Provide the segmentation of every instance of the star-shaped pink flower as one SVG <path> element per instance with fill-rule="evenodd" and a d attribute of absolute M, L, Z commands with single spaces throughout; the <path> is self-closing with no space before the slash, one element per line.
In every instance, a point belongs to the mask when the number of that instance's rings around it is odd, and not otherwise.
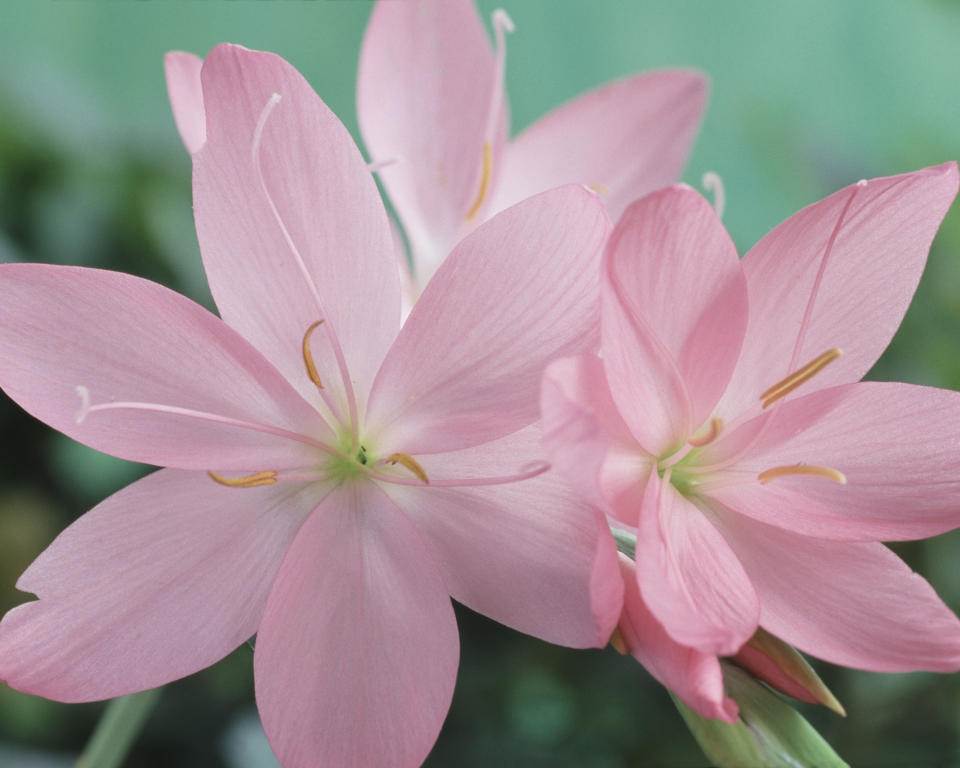
<path fill-rule="evenodd" d="M 631 200 L 674 181 L 683 168 L 700 121 L 707 90 L 705 77 L 694 71 L 666 70 L 633 76 L 592 91 L 552 111 L 512 139 L 508 138 L 508 102 L 504 89 L 505 35 L 513 26 L 503 10 L 493 13 L 494 48 L 471 0 L 380 0 L 374 7 L 365 33 L 358 74 L 357 107 L 361 131 L 373 161 L 392 162 L 378 172 L 409 237 L 414 265 L 411 290 L 417 296 L 457 240 L 498 211 L 533 194 L 567 183 L 590 184 L 600 191 L 614 221 Z"/>
<path fill-rule="evenodd" d="M 734 655 L 760 626 L 801 650 L 838 664 L 880 671 L 960 669 L 960 624 L 926 582 L 879 542 L 933 536 L 960 525 L 960 393 L 900 383 L 860 382 L 894 334 L 917 286 L 933 236 L 957 192 L 957 166 L 952 163 L 908 174 L 857 183 L 804 210 L 777 227 L 741 260 L 711 207 L 692 189 L 676 186 L 634 202 L 614 230 L 606 251 L 602 288 L 602 358 L 583 356 L 557 361 L 547 369 L 542 396 L 545 442 L 550 458 L 587 499 L 611 513 L 615 526 L 636 535 L 636 561 L 623 560 L 628 589 L 621 632 L 629 649 L 699 714 L 731 720 L 737 707 L 724 697 L 717 655 Z"/>
<path fill-rule="evenodd" d="M 542 194 L 502 213 L 461 243 L 440 270 L 401 329 L 399 281 L 390 226 L 373 180 L 346 130 L 292 67 L 276 56 L 224 44 L 210 52 L 197 83 L 204 114 L 187 128 L 193 153 L 195 215 L 203 259 L 222 320 L 181 296 L 133 276 L 91 269 L 21 264 L 0 266 L 0 385 L 30 413 L 81 442 L 116 456 L 166 467 L 112 496 L 64 531 L 17 583 L 40 598 L 11 610 L 0 624 L 0 677 L 17 689 L 65 701 L 97 700 L 157 686 L 212 664 L 257 632 L 254 662 L 258 704 L 269 740 L 285 767 L 351 765 L 412 766 L 426 758 L 449 706 L 458 662 L 458 637 L 449 595 L 490 617 L 550 641 L 579 647 L 604 645 L 617 620 L 621 598 L 614 551 L 602 520 L 571 496 L 540 460 L 537 396 L 542 368 L 551 357 L 591 349 L 597 344 L 599 257 L 610 223 L 596 195 L 575 185 Z"/>

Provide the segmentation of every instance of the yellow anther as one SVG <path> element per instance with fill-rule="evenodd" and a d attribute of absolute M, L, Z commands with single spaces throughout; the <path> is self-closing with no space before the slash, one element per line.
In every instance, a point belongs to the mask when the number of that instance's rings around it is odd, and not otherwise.
<path fill-rule="evenodd" d="M 706 431 L 702 428 L 687 440 L 692 447 L 701 447 L 706 445 L 713 441 L 719 434 L 723 427 L 723 421 L 718 417 L 713 417 L 706 427 Z"/>
<path fill-rule="evenodd" d="M 814 465 L 799 464 L 794 465 L 775 467 L 762 472 L 756 477 L 762 485 L 780 477 L 798 475 L 825 477 L 840 484 L 847 484 L 846 476 L 841 472 L 832 468 Z"/>
<path fill-rule="evenodd" d="M 430 484 L 426 473 L 418 462 L 411 456 L 405 453 L 394 453 L 387 457 L 386 461 L 393 465 L 400 464 L 410 471 L 425 484 Z"/>
<path fill-rule="evenodd" d="M 228 478 L 220 475 L 212 471 L 208 471 L 208 475 L 216 482 L 227 487 L 242 488 L 251 488 L 260 486 L 271 485 L 277 482 L 277 471 L 264 471 L 241 477 L 235 478 Z"/>
<path fill-rule="evenodd" d="M 627 655 L 630 653 L 629 648 L 619 628 L 615 628 L 609 640 L 609 645 L 622 655 Z"/>
<path fill-rule="evenodd" d="M 825 352 L 783 379 L 769 388 L 761 394 L 762 408 L 765 409 L 799 387 L 812 378 L 829 364 L 842 355 L 842 349 L 834 348 Z"/>
<path fill-rule="evenodd" d="M 606 197 L 609 193 L 609 189 L 605 185 L 601 184 L 588 184 L 587 187 L 602 197 Z"/>
<path fill-rule="evenodd" d="M 310 348 L 310 338 L 313 331 L 325 321 L 321 319 L 310 325 L 304 335 L 302 342 L 302 353 L 309 378 L 318 388 L 323 389 L 322 383 L 315 366 Z"/>
<path fill-rule="evenodd" d="M 483 150 L 483 165 L 480 186 L 477 197 L 467 214 L 465 218 L 469 221 L 477 214 L 485 198 L 488 187 L 492 162 L 492 150 L 490 142 L 485 142 Z"/>

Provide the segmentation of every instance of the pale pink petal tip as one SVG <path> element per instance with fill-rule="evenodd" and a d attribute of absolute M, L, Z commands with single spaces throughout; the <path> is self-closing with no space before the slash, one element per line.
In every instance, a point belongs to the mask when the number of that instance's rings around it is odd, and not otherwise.
<path fill-rule="evenodd" d="M 206 129 L 200 73 L 203 61 L 200 57 L 190 53 L 178 51 L 171 51 L 164 55 L 164 65 L 168 94 L 178 131 L 187 150 L 192 154 L 200 150 L 206 139 Z"/>

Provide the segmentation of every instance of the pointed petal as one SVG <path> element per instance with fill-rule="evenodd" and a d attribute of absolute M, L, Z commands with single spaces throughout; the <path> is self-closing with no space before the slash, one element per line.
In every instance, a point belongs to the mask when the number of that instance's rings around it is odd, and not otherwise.
<path fill-rule="evenodd" d="M 925 538 L 960 527 L 960 447 L 957 442 L 957 426 L 960 422 L 960 392 L 900 383 L 861 382 L 814 392 L 783 404 L 758 443 L 735 466 L 745 481 L 707 492 L 732 509 L 756 519 L 806 535 L 832 539 L 865 540 L 897 540 Z M 804 475 L 781 476 L 763 485 L 756 478 L 763 470 L 800 464 L 828 467 L 845 475 L 844 485 L 824 477 Z"/>
<path fill-rule="evenodd" d="M 284 768 L 306 768 L 321 765 L 410 766 L 422 763 L 437 737 L 452 696 L 458 661 L 458 635 L 451 603 L 434 562 L 412 525 L 372 483 L 341 486 L 310 516 L 295 539 L 275 581 L 260 628 L 254 662 L 258 706 L 269 741 Z"/>
<path fill-rule="evenodd" d="M 709 417 L 735 366 L 747 320 L 746 286 L 736 249 L 710 205 L 689 187 L 678 186 L 651 194 L 630 206 L 615 228 L 607 247 L 601 300 L 604 362 L 613 397 L 637 440 L 653 456 L 679 448 Z"/>
<path fill-rule="evenodd" d="M 291 438 L 303 435 L 324 439 L 330 432 L 319 416 L 260 354 L 222 321 L 198 305 L 158 284 L 120 273 L 82 268 L 29 264 L 8 264 L 0 267 L 0 386 L 22 407 L 51 426 L 92 447 L 126 459 L 189 469 L 226 469 L 257 470 L 299 467 L 317 463 L 317 447 Z M 97 410 L 96 406 L 118 401 L 149 403 L 210 413 L 223 417 L 223 422 L 204 420 L 169 412 L 126 409 Z M 85 387 L 95 408 L 82 419 L 82 403 L 76 387 Z M 273 433 L 238 427 L 237 421 L 260 424 Z M 293 434 L 286 437 L 275 433 L 282 429 Z"/>
<path fill-rule="evenodd" d="M 499 171 L 501 154 L 506 137 L 506 110 L 495 58 L 482 23 L 470 0 L 449 0 L 439 3 L 426 0 L 384 1 L 376 3 L 364 37 L 357 82 L 357 114 L 364 140 L 372 160 L 399 159 L 379 174 L 411 241 L 419 285 L 426 284 L 421 273 L 431 273 L 460 237 L 484 184 L 490 190 Z M 490 177 L 484 182 L 484 143 L 492 138 Z M 491 118 L 490 111 L 493 104 L 499 104 L 501 116 Z M 493 137 L 487 137 L 492 120 L 496 130 Z"/>
<path fill-rule="evenodd" d="M 688 706 L 703 717 L 733 723 L 737 721 L 738 709 L 736 702 L 724 696 L 723 676 L 718 657 L 712 654 L 703 653 L 674 641 L 645 605 L 636 584 L 635 563 L 621 553 L 619 558 L 624 589 L 624 612 L 619 627 L 629 652 L 661 683 L 667 687 Z"/>
<path fill-rule="evenodd" d="M 62 701 L 87 701 L 109 698 L 151 688 L 198 671 L 225 656 L 256 632 L 272 581 L 300 523 L 323 496 L 320 487 L 288 484 L 239 490 L 220 487 L 202 473 L 163 469 L 116 493 L 67 528 L 24 573 L 16 586 L 40 598 L 16 607 L 0 622 L 0 678 L 16 689 Z"/>
<path fill-rule="evenodd" d="M 595 89 L 555 109 L 519 134 L 507 147 L 503 170 L 492 209 L 499 210 L 542 190 L 566 183 L 582 183 L 600 189 L 613 221 L 617 221 L 629 203 L 676 180 L 685 164 L 698 129 L 708 90 L 705 76 L 693 71 L 665 70 L 637 75 Z"/>
<path fill-rule="evenodd" d="M 556 357 L 593 348 L 597 339 L 599 255 L 610 225 L 600 200 L 580 186 L 570 186 L 540 194 L 496 216 L 462 241 L 444 263 L 416 305 L 384 363 L 371 394 L 368 421 L 372 433 L 379 436 L 381 444 L 406 453 L 442 452 L 472 446 L 507 435 L 533 422 L 537 416 L 540 379 L 546 363 Z"/>
<path fill-rule="evenodd" d="M 801 701 L 825 706 L 841 716 L 846 716 L 845 710 L 809 663 L 796 649 L 760 627 L 757 632 L 732 660 L 740 666 L 775 690 Z"/>
<path fill-rule="evenodd" d="M 743 564 L 758 591 L 761 607 L 760 623 L 768 631 L 801 650 L 828 661 L 850 667 L 886 672 L 921 670 L 948 672 L 960 670 L 960 622 L 939 598 L 929 584 L 880 543 L 849 543 L 810 538 L 760 523 L 730 511 L 718 510 L 718 524 Z"/>
<path fill-rule="evenodd" d="M 333 346 L 338 340 L 357 391 L 367 392 L 373 376 L 399 326 L 399 280 L 389 223 L 373 179 L 346 129 L 293 67 L 275 55 L 222 44 L 208 55 L 202 71 L 208 142 L 194 157 L 194 201 L 198 236 L 211 290 L 223 318 L 256 346 L 310 402 L 319 403 L 319 394 L 305 372 L 300 344 L 308 327 L 319 319 L 326 321 L 314 336 L 312 349 L 320 379 L 343 408 L 344 388 Z M 258 153 L 254 136 L 274 93 L 281 97 L 262 122 Z"/>
<path fill-rule="evenodd" d="M 674 641 L 708 654 L 733 655 L 755 633 L 759 611 L 756 593 L 748 576 L 724 538 L 704 513 L 655 473 L 650 474 L 638 525 L 636 559 L 636 572 L 641 595 L 646 605 Z"/>
<path fill-rule="evenodd" d="M 200 74 L 203 60 L 194 54 L 178 51 L 171 51 L 164 55 L 164 65 L 168 94 L 176 125 L 187 151 L 193 154 L 202 147 L 206 139 L 205 117 Z"/>
<path fill-rule="evenodd" d="M 651 457 L 642 454 L 628 428 L 621 418 L 610 394 L 602 361 L 597 356 L 584 356 L 555 360 L 545 371 L 541 395 L 541 410 L 544 430 L 543 447 L 555 469 L 586 501 L 609 512 L 634 504 L 620 504 L 622 494 L 627 493 L 632 501 L 635 487 L 642 487 L 651 466 Z M 635 524 L 635 516 L 626 522 Z"/>
<path fill-rule="evenodd" d="M 622 603 L 622 585 L 616 565 L 616 550 L 602 514 L 576 499 L 554 471 L 530 479 L 498 485 L 454 488 L 384 485 L 384 490 L 414 522 L 440 566 L 446 584 L 453 597 L 474 610 L 511 627 L 553 643 L 574 647 L 601 647 L 606 644 L 619 616 Z M 473 450 L 427 456 L 425 468 L 432 478 L 443 472 L 457 474 L 460 464 L 481 464 L 515 468 L 525 457 L 538 455 L 539 430 L 530 429 Z"/>
<path fill-rule="evenodd" d="M 917 287 L 934 235 L 958 190 L 957 163 L 949 163 L 911 173 L 854 184 L 804 209 L 774 229 L 743 258 L 750 300 L 749 324 L 739 364 L 719 410 L 727 419 L 758 403 L 761 392 L 828 349 L 839 348 L 845 353 L 796 393 L 859 380 L 874 364 L 896 331 Z M 805 329 L 799 349 L 793 354 L 801 327 Z M 802 320 L 811 304 L 807 324 Z M 827 248 L 836 229 L 835 243 Z"/>

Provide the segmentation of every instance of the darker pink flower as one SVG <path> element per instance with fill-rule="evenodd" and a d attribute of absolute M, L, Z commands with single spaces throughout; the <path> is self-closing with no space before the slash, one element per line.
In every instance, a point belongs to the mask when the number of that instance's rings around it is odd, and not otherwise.
<path fill-rule="evenodd" d="M 414 265 L 414 294 L 418 294 L 452 246 L 469 231 L 498 211 L 533 194 L 567 183 L 589 184 L 600 190 L 614 221 L 631 200 L 674 181 L 685 164 L 706 99 L 706 81 L 700 73 L 679 70 L 654 72 L 631 77 L 594 90 L 549 113 L 512 139 L 508 139 L 508 103 L 504 91 L 505 33 L 513 27 L 503 10 L 493 13 L 494 48 L 471 0 L 381 0 L 375 4 L 364 38 L 358 74 L 357 111 L 363 137 L 373 161 L 393 162 L 378 172 L 409 237 Z"/>
<path fill-rule="evenodd" d="M 156 686 L 206 667 L 258 633 L 254 662 L 258 704 L 270 742 L 285 766 L 418 764 L 430 750 L 450 702 L 458 660 L 457 632 L 449 595 L 494 619 L 553 642 L 579 647 L 604 645 L 616 621 L 621 597 L 613 547 L 600 521 L 538 462 L 537 394 L 542 368 L 551 357 L 593 349 L 597 340 L 599 253 L 610 226 L 601 202 L 585 188 L 570 186 L 540 195 L 502 213 L 457 246 L 401 329 L 399 281 L 390 227 L 375 185 L 348 133 L 294 69 L 276 56 L 224 45 L 207 56 L 192 96 L 205 108 L 182 129 L 193 152 L 195 217 L 204 263 L 223 320 L 159 285 L 132 276 L 90 269 L 21 264 L 0 266 L 0 385 L 29 412 L 79 441 L 116 456 L 166 467 L 114 495 L 68 528 L 23 575 L 18 586 L 40 598 L 11 610 L 0 625 L 0 678 L 21 690 L 65 701 L 102 699 Z"/>
<path fill-rule="evenodd" d="M 724 699 L 717 655 L 734 655 L 760 626 L 797 648 L 834 663 L 880 671 L 960 669 L 960 624 L 926 582 L 879 542 L 933 536 L 960 525 L 960 393 L 900 383 L 859 382 L 888 344 L 908 305 L 921 275 L 930 243 L 957 190 L 957 167 L 953 163 L 900 176 L 857 183 L 805 209 L 774 230 L 742 259 L 709 205 L 690 188 L 676 187 L 647 196 L 626 210 L 607 246 L 602 287 L 602 359 L 586 355 L 556 361 L 546 373 L 542 397 L 545 445 L 552 460 L 587 499 L 607 510 L 628 541 L 636 537 L 635 563 L 624 559 L 628 593 L 620 631 L 631 651 L 700 715 L 732 719 L 736 706 Z"/>

